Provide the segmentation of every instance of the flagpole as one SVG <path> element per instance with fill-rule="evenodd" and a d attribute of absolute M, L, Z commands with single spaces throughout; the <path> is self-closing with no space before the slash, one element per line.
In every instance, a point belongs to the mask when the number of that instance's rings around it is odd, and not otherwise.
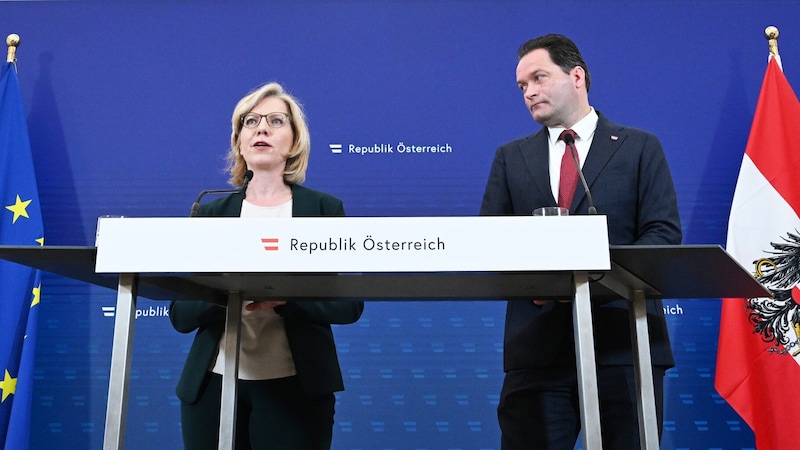
<path fill-rule="evenodd" d="M 20 37 L 16 34 L 9 34 L 6 40 L 8 47 L 7 62 L 16 63 L 16 49 L 20 42 Z"/>
<path fill-rule="evenodd" d="M 779 55 L 778 48 L 777 39 L 779 35 L 779 31 L 777 27 L 773 26 L 768 26 L 765 30 L 765 36 L 768 41 L 770 54 L 777 58 Z"/>

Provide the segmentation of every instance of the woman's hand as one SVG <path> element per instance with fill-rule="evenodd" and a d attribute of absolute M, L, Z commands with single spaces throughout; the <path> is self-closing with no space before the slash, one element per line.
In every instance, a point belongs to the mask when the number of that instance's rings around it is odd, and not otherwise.
<path fill-rule="evenodd" d="M 263 301 L 254 301 L 246 305 L 245 306 L 245 310 L 249 311 L 264 310 L 269 310 L 273 309 L 278 306 L 286 304 L 286 301 L 276 300 L 265 300 Z"/>

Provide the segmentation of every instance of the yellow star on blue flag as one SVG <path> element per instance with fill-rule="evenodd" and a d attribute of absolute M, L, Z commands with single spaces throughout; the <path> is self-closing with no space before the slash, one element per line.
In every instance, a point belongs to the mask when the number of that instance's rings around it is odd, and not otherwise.
<path fill-rule="evenodd" d="M 17 194 L 15 204 L 7 206 L 5 208 L 14 213 L 13 216 L 12 223 L 16 223 L 17 219 L 21 216 L 29 219 L 29 216 L 26 209 L 33 200 L 22 201 Z"/>
<path fill-rule="evenodd" d="M 0 402 L 4 402 L 10 395 L 16 393 L 16 387 L 17 379 L 11 377 L 8 371 L 6 369 L 4 377 L 2 381 L 0 381 Z"/>

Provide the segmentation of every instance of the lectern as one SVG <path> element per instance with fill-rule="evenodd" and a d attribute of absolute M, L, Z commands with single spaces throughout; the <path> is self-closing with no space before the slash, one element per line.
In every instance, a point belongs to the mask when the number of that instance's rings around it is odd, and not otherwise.
<path fill-rule="evenodd" d="M 637 351 L 637 376 L 640 399 L 640 426 L 643 448 L 658 448 L 645 304 L 651 298 L 704 298 L 769 296 L 768 292 L 718 246 L 680 247 L 609 247 L 605 216 L 572 216 L 564 217 L 448 217 L 244 219 L 232 218 L 110 218 L 99 221 L 97 247 L 0 247 L 0 257 L 62 275 L 118 290 L 104 449 L 123 448 L 136 296 L 160 300 L 178 299 L 211 301 L 228 306 L 223 344 L 229 357 L 224 366 L 219 449 L 233 449 L 239 326 L 242 301 L 272 298 L 295 300 L 324 299 L 402 300 L 407 299 L 486 299 L 519 300 L 572 298 L 575 339 L 585 449 L 601 449 L 591 305 L 591 300 L 623 296 L 633 302 L 631 327 Z M 589 274 L 603 274 L 590 294 Z"/>

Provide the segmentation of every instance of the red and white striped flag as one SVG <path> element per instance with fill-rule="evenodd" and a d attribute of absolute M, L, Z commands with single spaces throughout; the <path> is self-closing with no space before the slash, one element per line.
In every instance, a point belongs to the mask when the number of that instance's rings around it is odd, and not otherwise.
<path fill-rule="evenodd" d="M 800 385 L 800 256 L 800 103 L 784 75 L 777 57 L 770 56 L 733 199 L 728 228 L 727 250 L 742 266 L 751 271 L 773 293 L 774 299 L 723 299 L 715 380 L 715 388 L 754 431 L 758 450 L 798 448 L 799 441 L 795 419 L 797 412 L 794 389 Z"/>

